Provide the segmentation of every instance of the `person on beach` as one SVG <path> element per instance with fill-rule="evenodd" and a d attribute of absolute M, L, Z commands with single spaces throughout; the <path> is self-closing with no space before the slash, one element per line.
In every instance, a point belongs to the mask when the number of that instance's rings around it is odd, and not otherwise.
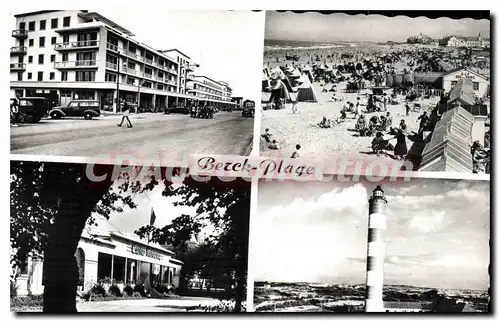
<path fill-rule="evenodd" d="M 269 128 L 266 128 L 265 131 L 265 133 L 260 136 L 265 139 L 266 143 L 267 143 L 271 142 L 270 137 L 271 137 L 271 133 L 269 132 Z"/>
<path fill-rule="evenodd" d="M 292 153 L 291 158 L 298 158 L 299 156 L 299 155 L 298 151 L 301 149 L 301 145 L 299 144 L 297 144 L 296 147 L 295 151 Z"/>
<path fill-rule="evenodd" d="M 275 150 L 279 150 L 279 146 L 277 142 L 277 140 L 273 140 L 270 144 L 269 142 L 268 149 Z"/>
<path fill-rule="evenodd" d="M 388 113 L 387 111 L 386 115 L 385 120 L 386 118 L 386 128 L 391 128 L 392 124 L 392 117 L 389 111 Z"/>
<path fill-rule="evenodd" d="M 383 96 L 383 104 L 384 112 L 388 111 L 387 110 L 387 101 L 388 99 L 386 93 L 384 93 Z"/>
<path fill-rule="evenodd" d="M 398 130 L 395 137 L 397 141 L 397 142 L 394 148 L 394 155 L 396 159 L 400 160 L 404 160 L 405 157 L 408 152 L 406 141 L 406 136 L 403 130 L 399 129 Z"/>
<path fill-rule="evenodd" d="M 129 104 L 124 100 L 123 101 L 123 106 L 122 110 L 123 114 L 120 124 L 117 124 L 117 126 L 121 127 L 124 121 L 127 120 L 127 126 L 128 128 L 132 128 L 133 126 L 129 118 L 130 108 Z"/>
<path fill-rule="evenodd" d="M 374 139 L 373 139 L 371 143 L 373 151 L 378 157 L 380 154 L 380 152 L 383 152 L 385 140 L 383 139 L 383 135 L 381 132 L 377 132 Z"/>
<path fill-rule="evenodd" d="M 418 117 L 417 121 L 420 121 L 419 126 L 418 134 L 422 137 L 424 131 L 427 127 L 430 119 L 429 118 L 426 111 L 424 111 L 423 114 Z"/>
<path fill-rule="evenodd" d="M 356 105 L 355 114 L 354 118 L 355 118 L 361 113 L 360 98 L 361 97 L 357 97 L 357 101 Z"/>
<path fill-rule="evenodd" d="M 405 103 L 406 114 L 407 118 L 410 114 L 410 106 L 408 102 Z"/>

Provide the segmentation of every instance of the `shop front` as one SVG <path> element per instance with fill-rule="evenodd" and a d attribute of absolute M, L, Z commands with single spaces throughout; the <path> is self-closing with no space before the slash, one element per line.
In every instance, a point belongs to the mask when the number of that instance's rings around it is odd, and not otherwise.
<path fill-rule="evenodd" d="M 96 283 L 109 284 L 116 284 L 121 288 L 128 284 L 134 285 L 141 284 L 148 289 L 160 284 L 167 285 L 177 289 L 179 285 L 179 279 L 182 262 L 174 258 L 174 253 L 161 246 L 147 243 L 135 238 L 112 232 L 106 235 L 94 236 L 86 234 L 82 235 L 75 256 L 78 265 L 79 273 L 78 287 L 80 291 L 88 292 Z M 42 278 L 43 272 L 43 258 L 29 259 L 26 271 L 17 278 L 18 295 L 37 294 L 43 294 Z"/>

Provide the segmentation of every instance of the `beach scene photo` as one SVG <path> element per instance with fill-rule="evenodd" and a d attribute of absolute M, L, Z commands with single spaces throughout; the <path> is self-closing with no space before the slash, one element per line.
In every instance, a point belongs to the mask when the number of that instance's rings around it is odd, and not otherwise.
<path fill-rule="evenodd" d="M 302 13 L 267 11 L 266 16 L 264 57 L 262 75 L 262 109 L 260 149 L 262 155 L 310 159 L 323 162 L 343 156 L 355 160 L 383 162 L 392 168 L 409 171 L 432 171 L 466 173 L 490 173 L 490 19 L 480 20 L 418 17 L 370 15 L 326 14 L 312 12 Z"/>

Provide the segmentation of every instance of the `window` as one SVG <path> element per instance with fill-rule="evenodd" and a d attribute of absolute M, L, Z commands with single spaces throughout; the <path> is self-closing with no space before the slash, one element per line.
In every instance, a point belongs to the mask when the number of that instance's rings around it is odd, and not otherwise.
<path fill-rule="evenodd" d="M 452 81 L 451 84 L 452 86 L 456 86 L 458 83 L 458 81 Z"/>
<path fill-rule="evenodd" d="M 83 82 L 91 82 L 95 81 L 95 71 L 77 71 L 76 74 L 76 81 Z"/>
<path fill-rule="evenodd" d="M 37 79 L 39 81 L 43 81 L 43 72 L 38 72 Z"/>
<path fill-rule="evenodd" d="M 46 28 L 46 20 L 40 20 L 40 30 L 45 30 Z"/>
<path fill-rule="evenodd" d="M 27 74 L 27 79 L 30 80 L 32 79 L 32 73 L 31 72 Z"/>
<path fill-rule="evenodd" d="M 116 82 L 117 78 L 117 75 L 116 74 L 106 73 L 105 77 L 105 81 L 110 82 Z"/>
<path fill-rule="evenodd" d="M 41 53 L 38 57 L 38 63 L 40 64 L 44 64 L 44 55 L 42 54 Z"/>
<path fill-rule="evenodd" d="M 33 63 L 33 56 L 28 56 L 28 63 Z"/>
<path fill-rule="evenodd" d="M 51 39 L 51 43 L 52 45 L 56 44 L 57 40 L 57 37 L 52 37 Z"/>
<path fill-rule="evenodd" d="M 56 55 L 54 54 L 52 55 L 51 56 L 50 61 L 53 62 L 55 62 Z"/>
<path fill-rule="evenodd" d="M 33 47 L 34 43 L 34 39 L 29 39 L 29 47 Z"/>
<path fill-rule="evenodd" d="M 69 27 L 70 25 L 70 18 L 71 18 L 69 15 L 68 17 L 64 17 L 63 20 L 63 27 Z"/>
<path fill-rule="evenodd" d="M 69 35 L 64 35 L 63 38 L 63 42 L 65 43 L 69 42 Z"/>
<path fill-rule="evenodd" d="M 39 37 L 39 47 L 45 47 L 45 37 Z"/>
<path fill-rule="evenodd" d="M 55 73 L 54 72 L 50 72 L 49 76 L 50 80 L 54 80 L 55 78 Z"/>
<path fill-rule="evenodd" d="M 22 77 L 23 73 L 22 72 L 18 72 L 18 78 L 17 76 L 18 80 L 18 81 L 22 81 Z"/>
<path fill-rule="evenodd" d="M 67 81 L 67 71 L 63 71 L 62 73 L 61 71 L 61 81 Z"/>
<path fill-rule="evenodd" d="M 474 91 L 478 91 L 479 89 L 479 82 L 473 82 L 473 89 Z"/>
<path fill-rule="evenodd" d="M 135 79 L 131 77 L 127 77 L 127 84 L 130 85 L 135 85 Z"/>
<path fill-rule="evenodd" d="M 58 28 L 58 20 L 57 18 L 53 18 L 52 20 L 51 18 L 51 28 L 54 29 Z"/>
<path fill-rule="evenodd" d="M 35 31 L 35 21 L 30 21 L 29 24 L 29 31 Z"/>
<path fill-rule="evenodd" d="M 62 61 L 64 61 L 64 62 L 68 61 L 68 53 L 63 53 L 62 56 Z"/>

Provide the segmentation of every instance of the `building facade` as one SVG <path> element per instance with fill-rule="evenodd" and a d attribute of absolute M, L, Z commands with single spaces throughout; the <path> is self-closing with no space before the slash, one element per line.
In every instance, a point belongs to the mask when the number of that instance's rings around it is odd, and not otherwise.
<path fill-rule="evenodd" d="M 161 246 L 149 243 L 115 232 L 110 232 L 105 234 L 95 234 L 83 233 L 75 255 L 79 271 L 79 290 L 85 292 L 89 290 L 99 281 L 107 280 L 114 281 L 121 289 L 127 284 L 143 284 L 147 290 L 157 284 L 167 284 L 178 288 L 180 272 L 183 263 L 175 258 L 175 253 Z M 19 295 L 36 294 L 43 294 L 43 257 L 30 257 L 28 261 L 26 268 L 19 276 L 16 281 Z"/>
<path fill-rule="evenodd" d="M 458 68 L 447 72 L 442 75 L 442 88 L 446 93 L 450 92 L 452 88 L 458 84 L 460 80 L 465 79 L 471 79 L 473 86 L 473 90 L 478 98 L 484 98 L 488 93 L 489 86 L 489 82 L 487 78 L 477 73 L 466 68 Z"/>
<path fill-rule="evenodd" d="M 200 105 L 211 105 L 217 107 L 215 108 L 224 109 L 235 105 L 231 98 L 232 90 L 226 82 L 216 81 L 206 76 L 196 75 L 190 79 L 188 87 L 188 92 L 194 96 Z"/>
<path fill-rule="evenodd" d="M 189 57 L 178 50 L 159 51 L 134 39 L 132 32 L 96 12 L 90 12 L 83 10 L 47 10 L 16 15 L 16 25 L 12 33 L 15 44 L 10 50 L 10 79 L 11 95 L 24 96 L 46 96 L 53 105 L 66 105 L 71 99 L 90 99 L 99 101 L 103 110 L 119 112 L 118 98 L 148 109 L 161 110 L 167 107 L 186 104 L 188 100 L 197 100 L 195 96 L 188 91 L 187 84 L 194 67 Z"/>
<path fill-rule="evenodd" d="M 480 33 L 479 33 L 477 37 L 468 37 L 452 36 L 448 38 L 445 38 L 445 40 L 443 44 L 450 47 L 456 47 L 479 48 L 490 48 L 490 39 L 488 38 L 483 38 Z"/>

